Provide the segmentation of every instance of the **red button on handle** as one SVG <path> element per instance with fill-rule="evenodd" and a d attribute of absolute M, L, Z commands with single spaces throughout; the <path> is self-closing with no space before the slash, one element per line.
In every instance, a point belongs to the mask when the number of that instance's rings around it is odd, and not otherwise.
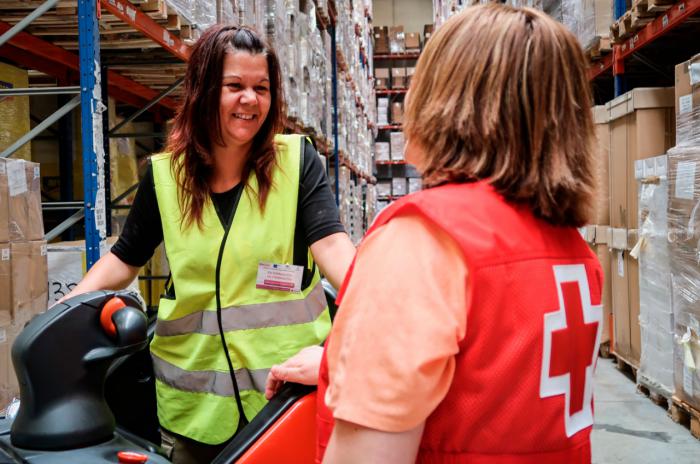
<path fill-rule="evenodd" d="M 148 456 L 141 453 L 128 451 L 121 451 L 117 453 L 118 460 L 119 458 L 119 463 L 130 464 L 140 464 L 148 462 Z"/>
<path fill-rule="evenodd" d="M 100 314 L 100 323 L 106 333 L 112 337 L 116 337 L 116 328 L 112 319 L 112 315 L 117 311 L 127 306 L 126 305 L 123 300 L 117 297 L 114 297 L 106 302 L 103 307 Z"/>

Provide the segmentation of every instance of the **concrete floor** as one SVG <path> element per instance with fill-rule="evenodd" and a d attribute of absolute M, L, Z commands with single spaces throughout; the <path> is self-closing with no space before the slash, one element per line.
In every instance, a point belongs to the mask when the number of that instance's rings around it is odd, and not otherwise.
<path fill-rule="evenodd" d="M 595 423 L 592 435 L 593 464 L 695 464 L 700 463 L 700 441 L 691 436 L 689 430 L 671 420 L 665 410 L 651 402 L 648 398 L 636 392 L 636 385 L 615 367 L 611 360 L 600 358 L 596 372 L 595 399 Z"/>

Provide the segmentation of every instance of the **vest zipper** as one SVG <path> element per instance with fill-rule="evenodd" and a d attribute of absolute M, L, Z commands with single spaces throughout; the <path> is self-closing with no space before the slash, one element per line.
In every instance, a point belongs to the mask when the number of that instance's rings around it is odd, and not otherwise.
<path fill-rule="evenodd" d="M 215 291 L 217 311 L 217 321 L 223 349 L 227 360 L 229 371 L 234 389 L 235 398 L 239 415 L 239 422 L 234 436 L 239 432 L 249 423 L 244 411 L 238 385 L 235 377 L 235 373 L 224 334 L 222 322 L 222 316 L 220 274 L 224 250 L 227 239 L 237 208 L 243 188 L 238 189 L 234 202 L 234 206 L 227 223 L 224 228 L 224 235 L 221 243 L 219 249 L 215 273 Z M 212 201 L 214 204 L 218 214 L 218 206 Z"/>

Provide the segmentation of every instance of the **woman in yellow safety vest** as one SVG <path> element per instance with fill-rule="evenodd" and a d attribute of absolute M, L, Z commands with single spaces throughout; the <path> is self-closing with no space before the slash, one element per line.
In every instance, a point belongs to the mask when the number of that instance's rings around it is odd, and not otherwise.
<path fill-rule="evenodd" d="M 156 383 L 158 415 L 165 440 L 174 443 L 172 459 L 175 463 L 210 462 L 238 430 L 254 417 L 265 404 L 264 389 L 270 367 L 283 362 L 305 347 L 321 344 L 330 329 L 330 319 L 316 264 L 334 286 L 339 287 L 355 251 L 342 225 L 320 158 L 306 138 L 298 135 L 279 135 L 283 129 L 284 108 L 279 61 L 274 51 L 256 32 L 244 27 L 216 25 L 206 30 L 192 49 L 184 82 L 184 100 L 174 120 L 167 152 L 153 156 L 117 244 L 93 266 L 70 296 L 87 291 L 124 288 L 132 281 L 160 243 L 164 241 L 172 282 L 159 304 L 155 335 L 151 347 Z"/>

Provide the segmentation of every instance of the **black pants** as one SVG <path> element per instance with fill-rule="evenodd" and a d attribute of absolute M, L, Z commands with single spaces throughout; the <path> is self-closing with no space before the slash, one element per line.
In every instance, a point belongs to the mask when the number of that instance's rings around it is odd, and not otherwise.
<path fill-rule="evenodd" d="M 211 445 L 203 443 L 187 438 L 161 428 L 162 447 L 167 451 L 170 458 L 174 464 L 210 464 L 226 446 L 230 440 L 218 445 Z"/>

